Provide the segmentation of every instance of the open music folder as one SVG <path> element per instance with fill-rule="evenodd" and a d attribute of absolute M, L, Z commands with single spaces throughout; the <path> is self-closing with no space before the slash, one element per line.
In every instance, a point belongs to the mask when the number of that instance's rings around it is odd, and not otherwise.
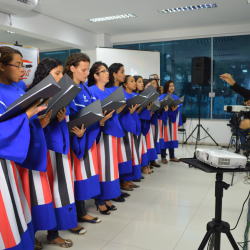
<path fill-rule="evenodd" d="M 8 107 L 5 113 L 3 113 L 0 117 L 0 121 L 6 120 L 20 114 L 24 112 L 35 103 L 40 100 L 41 104 L 48 99 L 58 93 L 61 89 L 59 85 L 56 82 L 52 75 L 49 74 L 49 75 L 36 85 L 29 90 L 22 96 L 19 98 Z"/>
<path fill-rule="evenodd" d="M 81 90 L 81 88 L 73 82 L 73 80 L 66 74 L 64 74 L 63 78 L 60 80 L 59 85 L 61 88 L 60 92 L 58 93 L 54 96 L 52 98 L 49 102 L 48 105 L 48 107 L 44 113 L 46 113 L 52 110 L 51 120 L 52 119 L 56 118 L 57 113 L 63 108 L 67 107 L 69 104 L 77 95 Z"/>
<path fill-rule="evenodd" d="M 74 126 L 81 127 L 83 124 L 85 128 L 87 128 L 95 123 L 99 121 L 104 117 L 100 100 L 98 100 L 94 102 L 82 109 L 75 115 L 70 116 L 70 120 L 68 123 L 69 130 L 71 130 Z"/>
<path fill-rule="evenodd" d="M 104 112 L 106 111 L 108 113 L 114 110 L 116 111 L 121 107 L 124 105 L 126 105 L 126 101 L 125 99 L 123 87 L 119 87 L 119 88 L 106 98 L 105 99 L 101 101 L 101 103 L 103 111 Z"/>

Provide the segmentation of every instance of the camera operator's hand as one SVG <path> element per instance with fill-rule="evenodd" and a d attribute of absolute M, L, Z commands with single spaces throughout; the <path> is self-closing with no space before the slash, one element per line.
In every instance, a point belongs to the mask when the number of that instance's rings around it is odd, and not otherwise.
<path fill-rule="evenodd" d="M 235 85 L 236 82 L 233 78 L 231 74 L 226 73 L 221 75 L 220 74 L 220 79 L 224 80 L 225 81 L 230 85 L 232 86 Z"/>

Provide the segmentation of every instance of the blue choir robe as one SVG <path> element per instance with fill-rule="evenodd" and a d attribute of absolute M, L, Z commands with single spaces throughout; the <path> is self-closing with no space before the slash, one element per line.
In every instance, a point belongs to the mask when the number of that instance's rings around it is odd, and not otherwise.
<path fill-rule="evenodd" d="M 91 168 L 90 163 L 90 158 L 95 167 L 97 161 L 96 144 L 97 139 L 100 133 L 100 127 L 99 123 L 95 123 L 87 129 L 83 137 L 79 139 L 77 136 L 71 135 L 71 147 L 74 153 L 73 161 L 75 166 L 75 183 L 74 181 L 75 189 L 75 196 L 76 200 L 88 200 L 100 194 L 100 190 L 99 175 L 98 171 L 94 170 L 99 167 Z M 69 108 L 69 112 L 71 115 L 75 114 L 85 107 L 96 101 L 96 98 L 92 94 L 88 87 L 87 82 L 83 83 L 80 83 L 79 86 L 81 90 L 74 100 L 70 103 Z M 83 175 L 80 171 L 76 170 L 77 165 L 80 169 L 80 165 L 85 168 L 85 174 Z"/>
<path fill-rule="evenodd" d="M 132 115 L 129 111 L 126 111 L 126 116 L 124 115 L 121 120 L 121 122 L 124 128 L 126 128 L 130 129 L 131 136 L 131 140 L 132 160 L 132 172 L 131 174 L 127 174 L 122 176 L 122 180 L 127 181 L 131 181 L 141 179 L 141 168 L 142 164 L 141 160 L 141 156 L 139 153 L 139 137 L 141 133 L 141 122 L 138 114 L 136 110 Z M 124 94 L 126 99 L 127 100 L 137 95 L 136 93 L 129 93 L 125 91 L 124 90 Z M 143 160 L 144 162 L 144 157 Z"/>
<path fill-rule="evenodd" d="M 132 173 L 132 155 L 129 136 L 131 135 L 128 133 L 135 133 L 136 131 L 136 126 L 134 120 L 132 116 L 125 108 L 121 113 L 118 114 L 118 116 L 121 126 L 122 127 L 125 134 L 126 135 L 122 138 L 118 139 L 118 148 L 121 148 L 121 150 L 118 150 L 119 172 L 120 179 L 122 180 L 122 176 L 126 174 Z M 112 93 L 118 89 L 119 87 L 115 86 L 114 87 L 108 88 L 106 89 L 109 90 L 111 94 Z M 122 147 L 125 154 L 123 157 L 122 152 Z"/>
<path fill-rule="evenodd" d="M 100 139 L 98 143 L 99 161 L 100 180 L 101 190 L 101 194 L 97 198 L 101 200 L 107 200 L 115 198 L 120 196 L 121 192 L 120 193 L 119 170 L 118 165 L 117 138 L 122 138 L 125 134 L 123 129 L 120 123 L 119 118 L 117 113 L 113 113 L 113 117 L 106 121 L 104 126 L 101 128 Z M 111 90 L 106 88 L 103 90 L 99 89 L 96 85 L 92 85 L 89 89 L 94 97 L 99 100 L 103 100 L 111 94 Z"/>
<path fill-rule="evenodd" d="M 4 228 L 2 236 L 1 248 L 6 248 L 16 250 L 23 250 L 25 249 L 30 250 L 34 249 L 34 231 L 32 221 L 28 219 L 26 219 L 23 213 L 22 209 L 18 212 L 15 210 L 8 213 L 2 213 L 12 207 L 17 209 L 22 208 L 22 204 L 27 203 L 26 198 L 24 197 L 14 196 L 11 198 L 10 194 L 21 192 L 23 192 L 22 184 L 16 181 L 13 175 L 15 171 L 19 176 L 18 169 L 15 164 L 11 166 L 7 164 L 7 161 L 12 161 L 20 165 L 24 162 L 29 154 L 31 139 L 31 133 L 34 131 L 30 129 L 30 121 L 25 113 L 21 114 L 5 121 L 0 122 L 0 157 L 4 162 L 1 161 L 0 181 L 1 183 L 0 194 L 4 194 L 4 199 L 0 199 L 1 215 L 1 223 L 9 222 L 0 226 Z M 15 83 L 8 85 L 0 83 L 0 114 L 2 114 L 6 111 L 8 106 L 22 95 L 23 93 Z M 15 216 L 10 216 L 11 212 L 15 213 Z M 4 236 L 7 232 L 7 238 Z M 12 183 L 12 185 L 8 184 Z"/>
<path fill-rule="evenodd" d="M 177 109 L 178 110 L 173 111 L 170 109 L 168 113 L 169 121 L 170 136 L 170 140 L 168 146 L 168 148 L 178 148 L 178 127 L 183 125 L 182 121 L 181 110 L 182 104 L 180 104 Z M 179 98 L 177 95 L 171 94 L 171 96 L 174 100 L 178 100 Z"/>
<path fill-rule="evenodd" d="M 44 133 L 39 121 L 36 115 L 29 120 L 29 132 L 22 140 L 22 144 L 29 142 L 29 148 L 25 159 L 20 165 L 25 168 L 32 170 L 42 171 L 46 171 L 46 160 L 47 148 Z M 6 108 L 12 103 L 22 96 L 24 92 L 18 85 L 17 83 L 13 83 L 10 85 L 0 84 L 0 93 L 1 102 L 2 106 Z M 16 147 L 20 147 L 21 145 L 17 143 Z"/>
<path fill-rule="evenodd" d="M 73 228 L 77 226 L 77 216 L 75 204 L 73 184 L 73 171 L 71 163 L 70 147 L 70 143 L 69 134 L 67 123 L 65 119 L 60 122 L 56 119 L 50 122 L 50 123 L 44 130 L 46 140 L 48 149 L 48 177 L 49 179 L 54 201 L 55 212 L 57 224 L 55 229 L 60 230 L 65 230 Z M 56 178 L 53 176 L 57 176 Z"/>

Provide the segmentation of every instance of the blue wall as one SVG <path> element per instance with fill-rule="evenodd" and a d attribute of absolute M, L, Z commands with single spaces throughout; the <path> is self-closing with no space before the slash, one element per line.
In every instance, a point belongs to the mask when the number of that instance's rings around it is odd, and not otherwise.
<path fill-rule="evenodd" d="M 45 58 L 54 58 L 59 60 L 64 64 L 69 55 L 73 54 L 71 53 L 76 53 L 80 52 L 80 49 L 71 49 L 69 50 L 52 51 L 48 52 L 41 52 L 40 55 L 40 60 L 44 59 Z"/>

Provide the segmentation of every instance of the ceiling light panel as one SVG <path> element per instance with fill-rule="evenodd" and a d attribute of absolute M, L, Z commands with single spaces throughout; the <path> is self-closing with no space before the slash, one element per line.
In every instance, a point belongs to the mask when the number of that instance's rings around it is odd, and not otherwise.
<path fill-rule="evenodd" d="M 215 3 L 206 3 L 208 4 L 204 4 L 194 5 L 186 6 L 182 7 L 174 8 L 163 9 L 158 12 L 165 14 L 181 12 L 197 10 L 205 9 L 209 9 L 218 7 L 219 6 Z"/>
<path fill-rule="evenodd" d="M 135 18 L 137 16 L 133 14 L 128 13 L 130 14 L 113 15 L 115 16 L 100 17 L 94 18 L 89 19 L 90 22 L 95 22 L 93 23 L 100 22 L 111 21 L 123 19 Z"/>

